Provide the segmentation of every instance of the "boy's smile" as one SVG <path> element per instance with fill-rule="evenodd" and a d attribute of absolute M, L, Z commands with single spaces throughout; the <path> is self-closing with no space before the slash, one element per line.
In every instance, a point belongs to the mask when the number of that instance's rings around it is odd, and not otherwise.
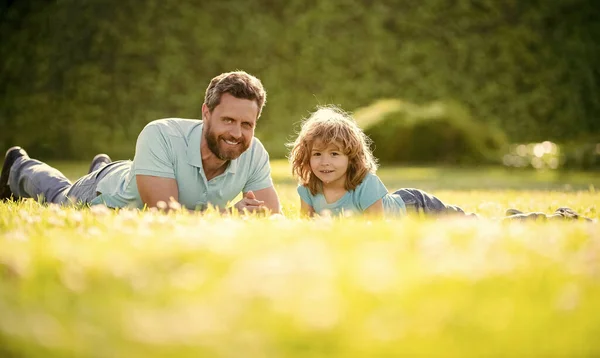
<path fill-rule="evenodd" d="M 318 179 L 322 181 L 325 186 L 339 186 L 344 187 L 346 179 L 346 174 L 349 161 L 347 154 L 346 156 L 335 143 L 331 143 L 325 146 L 320 141 L 316 141 L 311 152 L 310 163 L 311 170 Z"/>

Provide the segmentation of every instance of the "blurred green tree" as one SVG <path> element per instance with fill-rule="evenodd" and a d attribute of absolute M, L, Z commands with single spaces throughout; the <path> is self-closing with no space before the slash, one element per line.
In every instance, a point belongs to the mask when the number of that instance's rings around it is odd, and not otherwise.
<path fill-rule="evenodd" d="M 467 0 L 386 0 L 375 2 L 364 0 L 324 0 L 256 1 L 228 0 L 213 2 L 185 0 L 174 2 L 148 0 L 143 3 L 131 0 L 59 1 L 34 0 L 6 2 L 0 14 L 0 146 L 20 144 L 40 158 L 87 158 L 101 150 L 117 157 L 131 157 L 138 132 L 149 121 L 163 117 L 198 117 L 206 85 L 214 74 L 241 68 L 261 78 L 270 95 L 257 133 L 275 158 L 287 154 L 283 144 L 291 138 L 300 119 L 318 104 L 337 104 L 350 111 L 382 98 L 400 98 L 418 104 L 439 100 L 450 100 L 465 104 L 475 119 L 501 127 L 513 141 L 553 140 L 557 142 L 599 137 L 600 130 L 600 41 L 600 6 L 596 0 L 525 1 Z"/>

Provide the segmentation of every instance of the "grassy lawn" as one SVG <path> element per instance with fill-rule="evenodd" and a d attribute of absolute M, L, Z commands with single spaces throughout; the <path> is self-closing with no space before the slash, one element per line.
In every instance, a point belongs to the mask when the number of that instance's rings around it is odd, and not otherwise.
<path fill-rule="evenodd" d="M 511 207 L 529 211 L 552 212 L 561 206 L 571 206 L 583 214 L 594 216 L 597 210 L 595 203 L 599 202 L 596 188 L 600 188 L 600 173 L 590 172 L 521 171 L 495 167 L 472 168 L 415 167 L 384 167 L 378 170 L 378 174 L 391 192 L 400 188 L 417 188 L 425 190 L 439 197 L 445 202 L 461 206 L 466 210 L 480 214 L 490 218 L 502 217 L 506 209 Z M 272 161 L 272 175 L 287 217 L 297 217 L 299 212 L 299 200 L 296 190 L 296 182 L 291 175 L 288 163 L 283 160 Z M 75 180 L 86 173 L 89 163 L 67 162 L 55 162 L 50 164 L 60 169 L 70 180 Z M 578 201 L 583 197 L 590 199 L 583 202 Z"/>
<path fill-rule="evenodd" d="M 502 189 L 525 190 L 559 190 L 563 191 L 584 190 L 589 190 L 591 185 L 595 188 L 600 188 L 600 172 L 566 172 L 547 170 L 538 171 L 530 170 L 519 170 L 500 167 L 464 168 L 446 167 L 383 167 L 378 170 L 378 174 L 390 190 L 403 187 L 413 187 L 430 191 L 438 189 L 455 190 L 493 190 Z M 277 185 L 295 185 L 295 181 L 291 175 L 288 163 L 284 160 L 274 160 L 272 164 L 272 176 Z M 58 168 L 70 179 L 74 180 L 86 173 L 89 163 L 85 162 L 50 162 L 48 163 Z"/>
<path fill-rule="evenodd" d="M 369 221 L 358 218 L 299 220 L 296 188 L 285 162 L 273 162 L 273 176 L 288 218 L 222 217 L 212 212 L 203 214 L 112 211 L 99 208 L 80 210 L 39 205 L 34 202 L 0 204 L 0 356 L 5 357 L 356 357 L 437 356 L 450 357 L 513 356 L 600 356 L 600 309 L 600 230 L 597 223 L 571 222 L 533 223 L 502 223 L 497 220 L 508 207 L 549 212 L 566 205 L 593 218 L 600 218 L 596 206 L 600 199 L 600 176 L 595 173 L 512 172 L 497 168 L 469 169 L 433 168 L 382 168 L 379 173 L 388 188 L 415 187 L 430 191 L 446 201 L 483 215 L 482 220 L 423 220 L 415 218 Z M 73 180 L 86 171 L 87 163 L 53 163 Z"/>

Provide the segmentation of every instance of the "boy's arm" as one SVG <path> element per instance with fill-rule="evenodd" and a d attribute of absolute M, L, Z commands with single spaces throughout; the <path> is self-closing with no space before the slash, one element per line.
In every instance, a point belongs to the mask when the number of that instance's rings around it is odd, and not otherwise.
<path fill-rule="evenodd" d="M 305 202 L 301 198 L 301 209 L 300 207 L 301 214 L 302 216 L 306 216 L 313 217 L 315 213 L 314 210 L 314 208 Z"/>
<path fill-rule="evenodd" d="M 365 215 L 375 217 L 375 216 L 380 217 L 384 216 L 384 208 L 382 199 L 379 199 L 374 203 L 366 209 L 365 208 L 364 213 Z"/>

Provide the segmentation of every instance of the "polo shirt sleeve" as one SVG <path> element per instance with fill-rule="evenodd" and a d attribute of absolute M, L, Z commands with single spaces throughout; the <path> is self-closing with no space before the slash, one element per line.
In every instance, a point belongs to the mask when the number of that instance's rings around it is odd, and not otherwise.
<path fill-rule="evenodd" d="M 251 160 L 250 167 L 250 174 L 246 183 L 243 189 L 243 192 L 262 190 L 273 186 L 270 167 L 269 156 L 266 150 L 262 144 L 257 138 L 253 138 L 254 143 L 253 146 L 253 154 L 250 159 Z"/>
<path fill-rule="evenodd" d="M 314 208 L 312 198 L 312 196 L 308 188 L 302 185 L 297 186 L 297 191 L 302 201 Z"/>
<path fill-rule="evenodd" d="M 355 195 L 355 201 L 360 210 L 364 211 L 365 210 L 372 205 L 377 201 L 381 199 L 388 193 L 387 189 L 379 177 L 373 174 L 369 173 L 362 182 L 355 190 L 354 197 Z"/>
<path fill-rule="evenodd" d="M 173 152 L 172 145 L 167 134 L 163 129 L 161 124 L 151 122 L 143 129 L 138 137 L 136 145 L 136 150 L 134 158 L 134 173 L 137 175 L 145 175 L 169 178 L 175 178 Z"/>

